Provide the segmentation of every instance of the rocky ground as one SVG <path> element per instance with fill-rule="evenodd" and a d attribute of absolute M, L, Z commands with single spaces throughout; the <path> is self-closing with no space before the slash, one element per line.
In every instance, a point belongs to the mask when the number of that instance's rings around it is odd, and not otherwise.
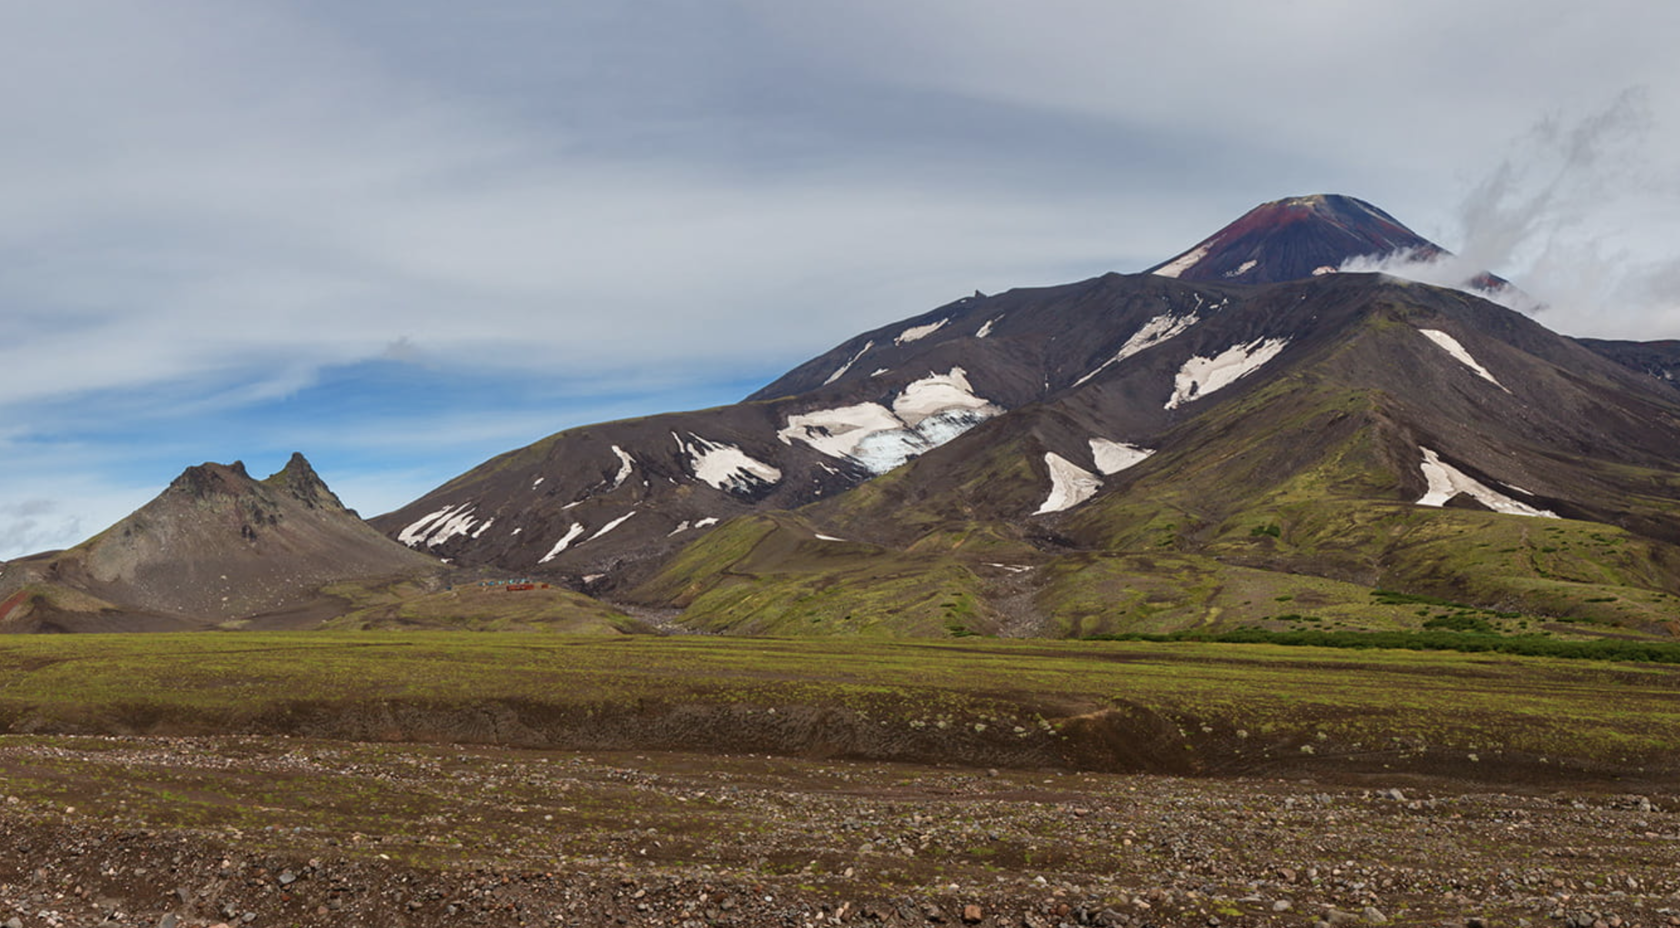
<path fill-rule="evenodd" d="M 690 754 L 590 754 L 241 737 L 191 739 L 0 736 L 0 926 L 284 926 L 647 925 L 678 926 L 955 925 L 1199 925 L 1680 926 L 1680 789 L 1632 795 L 1581 784 L 1501 788 L 1413 776 L 1376 780 L 1201 779 Z"/>

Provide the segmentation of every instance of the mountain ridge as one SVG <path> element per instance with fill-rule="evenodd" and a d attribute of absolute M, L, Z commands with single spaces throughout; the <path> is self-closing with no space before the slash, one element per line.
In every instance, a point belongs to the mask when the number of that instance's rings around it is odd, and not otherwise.
<path fill-rule="evenodd" d="M 1081 634 L 1307 621 L 1267 603 L 1300 601 L 1347 623 L 1417 623 L 1417 610 L 1370 602 L 1379 587 L 1452 600 L 1477 608 L 1659 631 L 1680 598 L 1680 395 L 1673 382 L 1680 355 L 1670 344 L 1572 340 L 1476 295 L 1378 274 L 1328 271 L 1372 254 L 1445 254 L 1383 211 L 1353 197 L 1316 195 L 1266 203 L 1149 272 L 969 296 L 859 334 L 796 366 L 738 403 L 570 428 L 496 456 L 371 524 L 405 557 L 396 573 L 423 565 L 538 579 L 643 609 L 684 610 L 678 623 L 697 630 L 783 634 Z M 211 550 L 269 547 L 284 561 L 310 563 L 309 544 L 347 545 L 339 567 L 378 548 L 345 526 L 361 524 L 298 453 L 276 475 L 254 482 L 240 464 L 190 467 L 159 497 L 172 507 L 146 508 L 55 562 L 61 595 L 96 598 L 83 612 L 110 613 L 111 579 L 143 560 L 130 537 L 152 538 L 146 556 L 161 559 L 163 530 L 178 524 Z M 298 585 L 265 610 L 232 603 L 221 573 L 192 580 L 227 601 L 151 591 L 138 600 L 158 622 L 271 622 L 305 613 Z M 282 522 L 343 528 L 282 551 Z M 376 613 L 396 622 L 419 616 L 385 595 Z M 598 630 L 629 630 L 630 618 L 603 606 Z M 432 600 L 427 621 L 447 620 L 455 600 Z M 556 608 L 582 608 L 556 592 Z"/>
<path fill-rule="evenodd" d="M 17 599 L 0 618 L 0 627 L 60 630 L 186 629 L 210 627 L 289 627 L 313 625 L 343 605 L 319 591 L 332 582 L 355 579 L 427 576 L 438 572 L 438 561 L 389 541 L 342 504 L 299 452 L 280 471 L 258 482 L 239 460 L 227 465 L 209 462 L 187 468 L 154 499 L 98 535 L 68 550 L 10 561 L 0 579 L 0 599 Z"/>

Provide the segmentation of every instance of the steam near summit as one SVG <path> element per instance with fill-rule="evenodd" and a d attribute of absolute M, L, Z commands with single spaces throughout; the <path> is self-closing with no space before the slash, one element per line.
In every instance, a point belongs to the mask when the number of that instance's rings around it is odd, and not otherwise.
<path fill-rule="evenodd" d="M 1444 248 L 1422 237 L 1378 207 L 1349 195 L 1313 194 L 1263 203 L 1186 251 L 1145 271 L 1155 275 L 1199 282 L 1273 283 L 1350 270 L 1377 270 L 1379 262 L 1401 255 L 1408 261 L 1428 262 L 1448 253 Z M 1471 284 L 1477 289 L 1493 290 L 1504 283 L 1482 271 Z"/>

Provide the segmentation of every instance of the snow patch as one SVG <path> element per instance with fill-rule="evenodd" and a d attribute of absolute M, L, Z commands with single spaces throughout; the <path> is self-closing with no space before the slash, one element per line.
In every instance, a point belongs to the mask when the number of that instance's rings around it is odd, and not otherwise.
<path fill-rule="evenodd" d="M 774 484 L 782 478 L 781 471 L 748 455 L 735 445 L 710 441 L 690 432 L 691 441 L 685 442 L 679 439 L 684 451 L 690 456 L 690 467 L 696 478 L 717 489 L 738 493 L 750 493 L 761 486 Z"/>
<path fill-rule="evenodd" d="M 992 406 L 990 402 L 975 395 L 964 368 L 954 367 L 946 374 L 931 374 L 907 385 L 893 402 L 893 412 L 904 424 L 913 428 L 923 420 L 937 413 L 955 409 L 979 409 Z"/>
<path fill-rule="evenodd" d="M 1038 515 L 1066 510 L 1092 497 L 1101 488 L 1102 482 L 1098 476 L 1082 469 L 1054 452 L 1047 452 L 1044 457 L 1052 482 L 1051 490 L 1046 500 L 1032 515 Z"/>
<path fill-rule="evenodd" d="M 1258 339 L 1245 345 L 1234 346 L 1212 358 L 1195 356 L 1187 360 L 1175 376 L 1175 390 L 1163 408 L 1173 409 L 1223 388 L 1252 373 L 1277 356 L 1288 343 L 1288 338 Z"/>
<path fill-rule="evenodd" d="M 1154 453 L 1154 449 L 1147 449 L 1127 443 L 1111 441 L 1103 438 L 1091 438 L 1089 442 L 1095 464 L 1099 472 L 1104 475 L 1110 475 L 1136 465 Z"/>
<path fill-rule="evenodd" d="M 866 435 L 903 427 L 903 423 L 886 408 L 878 403 L 863 403 L 854 405 L 788 416 L 786 426 L 777 432 L 777 437 L 785 444 L 791 445 L 796 438 L 808 444 L 820 453 L 833 457 L 849 457 Z"/>
<path fill-rule="evenodd" d="M 1244 262 L 1234 270 L 1227 272 L 1224 276 L 1228 278 L 1236 277 L 1248 272 L 1258 265 L 1257 259 L 1251 259 Z"/>
<path fill-rule="evenodd" d="M 962 367 L 953 367 L 948 373 L 929 375 L 906 386 L 892 402 L 891 409 L 879 403 L 867 403 L 791 415 L 776 437 L 789 446 L 796 439 L 831 457 L 852 459 L 876 475 L 895 468 L 910 458 L 944 444 L 988 418 L 1000 414 L 1002 409 L 975 394 Z"/>
<path fill-rule="evenodd" d="M 622 516 L 607 523 L 589 537 L 586 541 L 593 541 L 605 535 L 621 525 L 636 513 L 635 509 L 631 511 Z"/>
<path fill-rule="evenodd" d="M 922 339 L 945 325 L 948 320 L 943 318 L 933 323 L 911 327 L 903 331 L 894 341 L 894 345 L 902 345 Z"/>
<path fill-rule="evenodd" d="M 471 537 L 475 539 L 479 538 L 496 520 L 492 517 L 491 519 L 483 523 L 476 530 L 472 532 Z"/>
<path fill-rule="evenodd" d="M 814 537 L 820 540 L 832 542 L 844 542 L 845 539 L 833 536 L 817 533 Z"/>
<path fill-rule="evenodd" d="M 457 506 L 447 506 L 424 516 L 401 531 L 398 535 L 398 541 L 410 547 L 414 547 L 423 541 L 430 530 L 431 523 L 446 518 L 454 513 L 456 509 L 463 508 L 470 504 L 461 504 Z"/>
<path fill-rule="evenodd" d="M 458 535 L 467 535 L 477 522 L 471 518 L 472 509 L 448 519 L 427 538 L 425 543 L 429 547 L 435 547 Z"/>
<path fill-rule="evenodd" d="M 976 338 L 987 338 L 992 331 L 995 324 L 1004 317 L 1000 315 L 984 323 L 976 333 Z"/>
<path fill-rule="evenodd" d="M 1444 331 L 1432 329 L 1419 329 L 1420 332 L 1477 375 L 1508 393 L 1510 392 L 1485 368 L 1477 362 L 1461 344 L 1452 336 Z"/>
<path fill-rule="evenodd" d="M 1190 269 L 1206 257 L 1208 253 L 1208 246 L 1199 246 L 1153 272 L 1157 276 L 1172 278 L 1177 278 L 1185 271 Z"/>
<path fill-rule="evenodd" d="M 877 377 L 890 372 L 890 368 L 878 368 L 869 375 L 872 377 Z"/>
<path fill-rule="evenodd" d="M 1159 315 L 1146 322 L 1124 343 L 1115 356 L 1073 383 L 1076 388 L 1096 376 L 1108 367 L 1142 351 L 1164 342 L 1180 334 L 1200 320 L 1196 313 L 1192 312 L 1181 317 L 1168 313 Z"/>
<path fill-rule="evenodd" d="M 611 449 L 620 461 L 620 467 L 609 490 L 616 489 L 623 484 L 632 472 L 634 461 L 632 457 L 615 444 Z"/>
<path fill-rule="evenodd" d="M 1421 468 L 1428 485 L 1428 492 L 1415 504 L 1424 506 L 1441 507 L 1453 497 L 1461 493 L 1467 494 L 1496 512 L 1534 517 L 1559 518 L 1555 513 L 1528 505 L 1498 492 L 1442 461 L 1436 451 L 1420 446 L 1424 459 Z"/>
<path fill-rule="evenodd" d="M 996 413 L 992 411 L 954 409 L 940 412 L 921 421 L 916 427 L 888 430 L 864 436 L 850 456 L 872 473 L 881 474 L 900 466 L 910 459 L 947 443 Z"/>
<path fill-rule="evenodd" d="M 410 547 L 415 547 L 422 543 L 429 547 L 435 547 L 455 536 L 468 534 L 478 522 L 470 517 L 475 507 L 471 502 L 443 508 L 424 517 L 410 525 L 398 534 L 398 541 Z"/>
<path fill-rule="evenodd" d="M 1317 267 L 1311 272 L 1313 276 L 1321 276 L 1338 273 L 1340 271 L 1337 267 L 1325 265 Z"/>
<path fill-rule="evenodd" d="M 575 539 L 583 534 L 585 530 L 581 524 L 573 523 L 569 528 L 566 534 L 539 560 L 539 564 L 548 562 L 567 549 Z"/>
<path fill-rule="evenodd" d="M 691 527 L 689 520 L 683 520 L 676 528 L 669 532 L 667 537 L 671 537 L 677 534 L 687 530 Z"/>
<path fill-rule="evenodd" d="M 543 477 L 538 477 L 532 484 L 532 489 L 534 490 L 544 482 L 545 478 Z"/>
<path fill-rule="evenodd" d="M 711 526 L 717 524 L 720 520 L 716 517 L 709 517 L 695 522 L 693 527 L 697 529 Z"/>
<path fill-rule="evenodd" d="M 859 359 L 873 347 L 873 341 L 870 340 L 849 360 L 834 372 L 824 381 L 824 385 L 830 384 L 837 380 L 847 372 Z"/>

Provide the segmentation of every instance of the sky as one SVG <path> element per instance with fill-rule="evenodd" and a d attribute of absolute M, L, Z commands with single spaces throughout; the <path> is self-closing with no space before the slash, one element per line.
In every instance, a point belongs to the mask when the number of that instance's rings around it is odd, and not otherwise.
<path fill-rule="evenodd" d="M 1311 0 L 1114 3 L 1109 0 L 642 0 L 626 4 L 562 0 L 0 0 L 0 559 L 77 543 L 142 505 L 190 464 L 239 460 L 261 477 L 301 450 L 346 503 L 369 516 L 397 508 L 485 459 L 575 424 L 731 402 L 852 335 L 967 295 L 1137 271 L 1177 254 L 1260 202 L 1307 193 L 1346 193 L 1375 203 L 1427 237 L 1522 286 L 1541 322 L 1569 335 L 1680 339 L 1680 5 L 1645 0 L 1356 3 Z"/>

